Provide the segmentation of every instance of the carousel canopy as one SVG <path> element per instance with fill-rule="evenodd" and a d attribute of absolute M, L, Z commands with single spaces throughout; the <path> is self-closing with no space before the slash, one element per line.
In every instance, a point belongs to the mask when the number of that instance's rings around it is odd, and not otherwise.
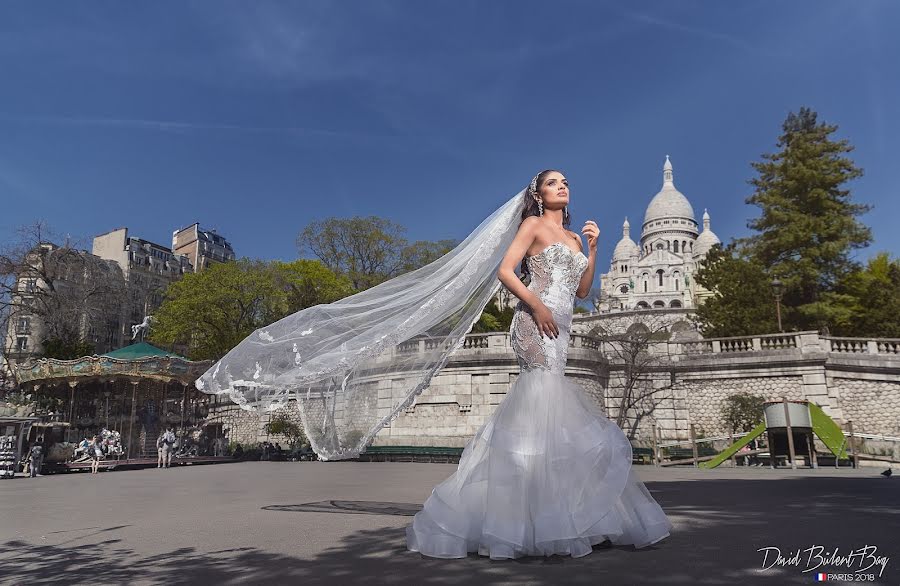
<path fill-rule="evenodd" d="M 187 359 L 179 355 L 164 350 L 145 342 L 139 342 L 102 355 L 114 358 L 129 360 L 148 357 L 163 356 L 168 356 L 185 360 Z"/>
<path fill-rule="evenodd" d="M 40 385 L 67 382 L 74 384 L 91 380 L 112 380 L 123 378 L 133 381 L 146 379 L 161 381 L 176 381 L 189 386 L 212 365 L 212 361 L 191 361 L 186 358 L 165 351 L 149 344 L 142 342 L 99 356 L 87 356 L 74 360 L 40 359 L 14 365 L 16 377 L 20 384 Z"/>

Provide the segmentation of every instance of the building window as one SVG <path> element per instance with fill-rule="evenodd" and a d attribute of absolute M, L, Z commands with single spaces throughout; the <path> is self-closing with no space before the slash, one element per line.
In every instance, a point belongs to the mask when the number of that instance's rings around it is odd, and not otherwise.
<path fill-rule="evenodd" d="M 24 282 L 24 291 L 27 293 L 33 293 L 37 287 L 37 279 L 26 279 Z"/>
<path fill-rule="evenodd" d="M 661 269 L 657 271 L 658 280 L 658 284 L 661 289 L 663 286 L 663 281 L 664 271 Z"/>
<path fill-rule="evenodd" d="M 620 288 L 620 293 L 625 294 L 629 293 L 628 292 L 628 286 L 626 285 L 622 285 Z"/>
<path fill-rule="evenodd" d="M 26 351 L 28 348 L 28 337 L 18 337 L 16 343 L 16 347 L 18 351 Z"/>
<path fill-rule="evenodd" d="M 673 251 L 676 253 L 680 252 L 679 251 L 679 243 L 676 239 L 673 244 Z"/>
<path fill-rule="evenodd" d="M 17 319 L 16 329 L 17 333 L 30 333 L 30 317 L 21 317 Z"/>

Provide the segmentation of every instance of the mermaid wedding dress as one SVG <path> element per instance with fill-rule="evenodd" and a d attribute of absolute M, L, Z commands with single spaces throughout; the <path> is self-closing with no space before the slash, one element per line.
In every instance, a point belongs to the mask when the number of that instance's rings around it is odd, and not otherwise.
<path fill-rule="evenodd" d="M 457 471 L 435 488 L 407 530 L 407 548 L 435 558 L 461 558 L 473 551 L 495 559 L 566 554 L 577 557 L 590 554 L 594 545 L 608 540 L 617 545 L 648 546 L 668 536 L 673 525 L 631 468 L 632 446 L 618 426 L 606 418 L 597 404 L 585 394 L 582 388 L 564 377 L 576 288 L 588 262 L 585 256 L 559 241 L 525 260 L 532 276 L 528 287 L 550 309 L 559 328 L 558 338 L 541 337 L 527 305 L 519 303 L 511 323 L 511 341 L 521 371 L 502 402 L 464 448 Z"/>

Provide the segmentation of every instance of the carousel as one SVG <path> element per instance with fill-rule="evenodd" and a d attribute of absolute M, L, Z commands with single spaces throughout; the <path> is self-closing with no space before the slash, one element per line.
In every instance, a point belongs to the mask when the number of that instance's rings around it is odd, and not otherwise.
<path fill-rule="evenodd" d="M 77 461 L 78 446 L 86 440 L 99 437 L 103 442 L 106 466 L 155 462 L 157 457 L 156 439 L 168 428 L 174 429 L 182 448 L 193 443 L 192 456 L 218 455 L 212 441 L 218 440 L 222 432 L 219 427 L 206 425 L 210 396 L 195 390 L 194 381 L 211 366 L 212 361 L 192 361 L 144 342 L 140 342 L 103 355 L 86 356 L 75 360 L 40 359 L 15 366 L 15 373 L 21 390 L 31 396 L 41 421 L 33 424 L 28 440 L 32 442 L 42 438 L 46 451 L 45 463 L 72 468 L 84 463 Z"/>

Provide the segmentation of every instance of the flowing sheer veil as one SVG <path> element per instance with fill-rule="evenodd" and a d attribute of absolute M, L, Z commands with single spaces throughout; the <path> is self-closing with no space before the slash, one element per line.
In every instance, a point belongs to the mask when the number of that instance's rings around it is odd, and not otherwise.
<path fill-rule="evenodd" d="M 196 381 L 197 389 L 210 394 L 225 395 L 245 409 L 275 410 L 296 399 L 305 431 L 315 452 L 324 460 L 355 458 L 427 386 L 434 375 L 460 345 L 500 285 L 495 273 L 518 228 L 524 199 L 524 189 L 487 217 L 460 245 L 430 264 L 333 303 L 309 307 L 252 333 Z"/>

